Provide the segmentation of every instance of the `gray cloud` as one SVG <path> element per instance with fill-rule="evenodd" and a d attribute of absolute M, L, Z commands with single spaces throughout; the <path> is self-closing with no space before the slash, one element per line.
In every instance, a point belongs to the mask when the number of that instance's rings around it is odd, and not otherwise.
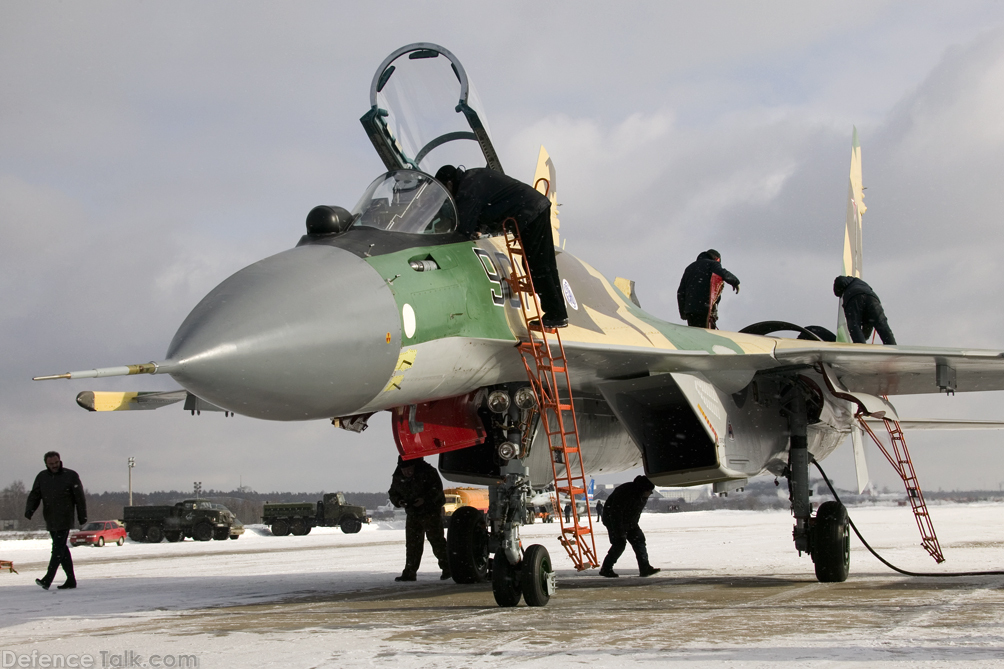
<path fill-rule="evenodd" d="M 742 294 L 725 296 L 723 325 L 734 329 L 767 317 L 833 326 L 837 306 L 828 289 L 839 268 L 852 124 L 861 132 L 867 190 L 866 277 L 880 291 L 899 338 L 910 343 L 1003 347 L 1001 313 L 993 299 L 1001 247 L 1002 99 L 1004 64 L 1003 10 L 994 2 L 956 8 L 910 2 L 705 6 L 506 3 L 506 7 L 416 5 L 393 10 L 336 3 L 107 4 L 7 3 L 0 11 L 0 215 L 3 310 L 0 319 L 0 448 L 5 464 L 0 482 L 32 476 L 45 449 L 60 447 L 93 489 L 117 489 L 124 483 L 124 457 L 138 456 L 137 483 L 144 489 L 181 487 L 199 479 L 208 487 L 235 487 L 238 475 L 257 489 L 383 488 L 395 456 L 386 418 L 360 437 L 320 424 L 276 424 L 207 414 L 194 419 L 177 410 L 114 415 L 88 415 L 73 404 L 79 383 L 31 384 L 31 375 L 157 359 L 189 310 L 216 284 L 242 266 L 295 244 L 308 209 L 321 202 L 350 206 L 381 167 L 359 126 L 373 70 L 388 52 L 410 41 L 439 41 L 464 60 L 487 107 L 502 160 L 511 174 L 528 179 L 541 142 L 557 163 L 567 248 L 607 274 L 635 278 L 644 305 L 657 315 L 676 321 L 674 292 L 682 269 L 701 250 L 714 245 L 744 282 Z M 915 439 L 922 482 L 933 487 L 969 486 L 980 476 L 996 486 L 992 466 L 994 437 L 956 433 L 948 450 L 937 436 Z M 904 414 L 1000 416 L 995 396 L 901 400 Z M 87 387 L 136 390 L 135 379 L 108 379 Z M 170 387 L 169 380 L 150 377 L 143 388 Z M 832 459 L 849 483 L 843 452 Z"/>

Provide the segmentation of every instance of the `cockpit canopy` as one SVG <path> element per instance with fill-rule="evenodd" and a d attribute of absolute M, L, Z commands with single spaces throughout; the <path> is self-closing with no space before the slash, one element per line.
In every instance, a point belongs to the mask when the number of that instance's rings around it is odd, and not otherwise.
<path fill-rule="evenodd" d="M 502 168 L 491 141 L 489 128 L 476 92 L 459 60 L 445 48 L 431 43 L 416 43 L 399 48 L 384 60 L 373 77 L 370 94 L 371 108 L 360 120 L 388 170 L 412 168 L 434 174 L 442 164 L 461 164 L 469 168 L 486 166 L 501 172 Z"/>
<path fill-rule="evenodd" d="M 413 234 L 446 234 L 456 230 L 457 220 L 455 205 L 445 188 L 429 175 L 415 170 L 402 169 L 389 172 L 377 178 L 367 189 L 352 212 L 354 227 L 368 227 L 386 231 Z"/>

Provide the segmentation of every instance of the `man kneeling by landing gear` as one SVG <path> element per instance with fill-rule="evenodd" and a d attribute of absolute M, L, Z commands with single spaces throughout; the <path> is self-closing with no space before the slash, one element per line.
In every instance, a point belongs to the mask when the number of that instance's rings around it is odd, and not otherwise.
<path fill-rule="evenodd" d="M 649 562 L 645 536 L 639 526 L 640 516 L 654 488 L 654 484 L 647 477 L 639 475 L 633 481 L 620 485 L 612 492 L 603 508 L 602 520 L 607 529 L 611 546 L 599 572 L 601 576 L 613 578 L 619 576 L 612 568 L 625 549 L 626 545 L 629 541 L 635 552 L 639 567 L 640 576 L 645 577 L 658 573 L 661 569 L 652 567 Z"/>
<path fill-rule="evenodd" d="M 424 550 L 424 541 L 427 536 L 442 571 L 441 580 L 451 579 L 446 541 L 443 532 L 442 509 L 445 499 L 442 483 L 438 472 L 421 458 L 406 460 L 399 457 L 397 466 L 392 477 L 392 484 L 388 492 L 389 500 L 397 507 L 403 507 L 406 512 L 406 563 L 402 574 L 395 581 L 415 581 Z"/>

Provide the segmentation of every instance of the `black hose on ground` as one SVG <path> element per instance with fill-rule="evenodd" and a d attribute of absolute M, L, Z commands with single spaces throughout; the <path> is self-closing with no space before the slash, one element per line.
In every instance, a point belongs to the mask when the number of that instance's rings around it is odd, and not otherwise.
<path fill-rule="evenodd" d="M 1004 575 L 1004 571 L 947 572 L 936 573 L 932 572 L 913 572 L 896 567 L 882 557 L 869 545 L 855 525 L 848 514 L 848 522 L 858 539 L 873 556 L 889 568 L 903 575 L 919 577 L 954 577 Z M 844 507 L 832 484 L 818 462 L 813 457 L 812 462 L 822 476 L 834 499 Z"/>

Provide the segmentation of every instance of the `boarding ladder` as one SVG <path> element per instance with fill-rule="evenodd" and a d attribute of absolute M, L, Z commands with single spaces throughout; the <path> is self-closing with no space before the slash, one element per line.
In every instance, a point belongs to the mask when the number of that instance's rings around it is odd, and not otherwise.
<path fill-rule="evenodd" d="M 526 328 L 526 340 L 521 339 L 518 346 L 537 404 L 547 439 L 554 483 L 554 513 L 558 518 L 561 528 L 559 540 L 578 571 L 598 566 L 581 451 L 564 349 L 558 329 L 543 327 L 541 310 L 528 270 L 529 265 L 515 220 L 508 217 L 504 222 L 505 239 L 511 270 L 508 283 L 513 295 L 519 299 L 521 316 Z M 563 495 L 573 507 L 571 521 L 567 523 L 560 503 Z M 579 519 L 578 500 L 585 501 L 585 515 Z"/>
<path fill-rule="evenodd" d="M 902 479 L 922 538 L 922 546 L 939 564 L 945 561 L 915 472 L 900 423 L 896 420 L 883 418 L 883 422 L 888 433 L 891 446 L 891 452 L 868 424 L 863 415 L 859 415 L 858 420 L 861 427 L 871 438 Z"/>

